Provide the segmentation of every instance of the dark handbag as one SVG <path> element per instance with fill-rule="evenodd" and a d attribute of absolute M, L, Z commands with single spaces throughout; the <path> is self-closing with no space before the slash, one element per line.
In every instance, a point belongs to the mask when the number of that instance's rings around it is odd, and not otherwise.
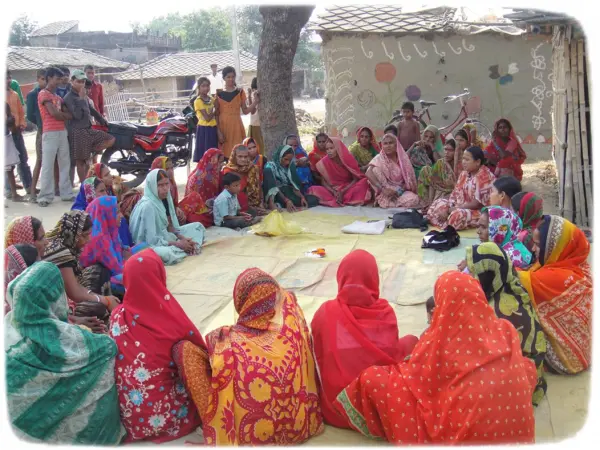
<path fill-rule="evenodd" d="M 460 243 L 460 237 L 455 229 L 449 225 L 443 231 L 433 230 L 426 234 L 423 239 L 422 248 L 434 249 L 441 252 L 446 251 L 458 246 Z"/>
<path fill-rule="evenodd" d="M 426 219 L 415 209 L 411 209 L 406 211 L 395 213 L 392 218 L 392 227 L 396 229 L 420 229 L 420 231 L 426 231 L 428 227 Z"/>

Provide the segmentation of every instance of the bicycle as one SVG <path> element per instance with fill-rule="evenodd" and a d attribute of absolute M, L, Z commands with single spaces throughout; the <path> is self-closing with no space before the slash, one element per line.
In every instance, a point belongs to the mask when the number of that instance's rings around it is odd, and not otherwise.
<path fill-rule="evenodd" d="M 470 96 L 469 88 L 465 88 L 461 94 L 452 95 L 444 97 L 444 103 L 448 103 L 459 100 L 461 107 L 459 114 L 451 124 L 439 129 L 443 142 L 448 138 L 456 128 L 462 128 L 467 124 L 473 124 L 477 132 L 477 136 L 486 144 L 492 140 L 492 133 L 488 127 L 476 118 L 470 116 L 465 98 Z M 428 109 L 437 104 L 436 102 L 420 100 L 421 109 L 414 113 L 423 129 L 433 122 Z M 386 125 L 403 120 L 401 111 L 397 110 L 393 114 L 391 119 Z"/>

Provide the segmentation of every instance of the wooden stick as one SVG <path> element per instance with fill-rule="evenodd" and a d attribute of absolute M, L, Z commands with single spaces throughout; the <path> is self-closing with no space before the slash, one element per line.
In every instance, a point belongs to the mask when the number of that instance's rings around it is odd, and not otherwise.
<path fill-rule="evenodd" d="M 564 211 L 563 216 L 570 221 L 575 221 L 574 212 L 574 207 L 573 203 L 574 199 L 572 160 L 572 155 L 574 151 L 574 130 L 572 106 L 572 92 L 570 88 L 571 69 L 570 60 L 570 43 L 565 39 L 565 62 L 564 66 L 565 76 L 565 84 L 567 95 L 567 102 L 566 106 L 567 116 L 567 145 L 565 163 L 565 182 L 564 186 L 565 192 Z"/>
<path fill-rule="evenodd" d="M 587 219 L 583 178 L 583 173 L 581 159 L 581 140 L 578 85 L 577 68 L 577 41 L 572 38 L 570 44 L 571 50 L 570 59 L 571 69 L 570 87 L 572 94 L 572 103 L 571 101 L 574 136 L 574 147 L 571 155 L 573 159 L 573 181 L 576 201 L 575 206 L 576 218 L 578 226 L 587 226 Z"/>
<path fill-rule="evenodd" d="M 555 50 L 553 55 L 554 61 L 554 75 L 553 87 L 554 95 L 552 116 L 553 118 L 553 143 L 554 157 L 557 168 L 559 185 L 559 214 L 564 215 L 565 192 L 566 150 L 563 146 L 567 140 L 566 123 L 566 101 L 565 78 L 565 45 L 568 45 L 565 38 L 565 33 L 559 26 L 556 31 L 559 35 L 557 38 L 558 46 L 562 51 Z"/>
<path fill-rule="evenodd" d="M 581 148 L 583 163 L 584 191 L 586 200 L 588 222 L 588 226 L 592 228 L 593 208 L 592 175 L 590 171 L 590 159 L 588 142 L 587 119 L 588 99 L 585 92 L 585 85 L 586 61 L 584 56 L 585 52 L 585 44 L 583 39 L 578 39 L 577 45 L 578 51 L 578 78 L 579 104 L 581 135 Z"/>

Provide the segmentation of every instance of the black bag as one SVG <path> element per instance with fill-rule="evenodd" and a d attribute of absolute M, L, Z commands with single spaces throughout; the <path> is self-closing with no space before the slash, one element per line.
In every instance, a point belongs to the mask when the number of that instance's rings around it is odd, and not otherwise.
<path fill-rule="evenodd" d="M 422 248 L 427 248 L 439 251 L 447 251 L 459 245 L 460 243 L 460 237 L 455 229 L 450 225 L 442 231 L 433 230 L 425 235 L 423 239 Z"/>
<path fill-rule="evenodd" d="M 396 229 L 420 229 L 420 231 L 426 231 L 428 227 L 426 219 L 415 209 L 410 209 L 410 210 L 397 213 L 394 214 L 392 218 L 392 227 Z"/>

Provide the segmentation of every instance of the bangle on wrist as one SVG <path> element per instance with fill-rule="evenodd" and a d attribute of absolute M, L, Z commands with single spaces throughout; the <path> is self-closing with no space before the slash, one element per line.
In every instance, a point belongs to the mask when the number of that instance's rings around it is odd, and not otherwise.
<path fill-rule="evenodd" d="M 96 294 L 91 294 L 94 295 L 96 297 L 96 301 L 99 303 L 101 303 L 100 296 Z"/>

